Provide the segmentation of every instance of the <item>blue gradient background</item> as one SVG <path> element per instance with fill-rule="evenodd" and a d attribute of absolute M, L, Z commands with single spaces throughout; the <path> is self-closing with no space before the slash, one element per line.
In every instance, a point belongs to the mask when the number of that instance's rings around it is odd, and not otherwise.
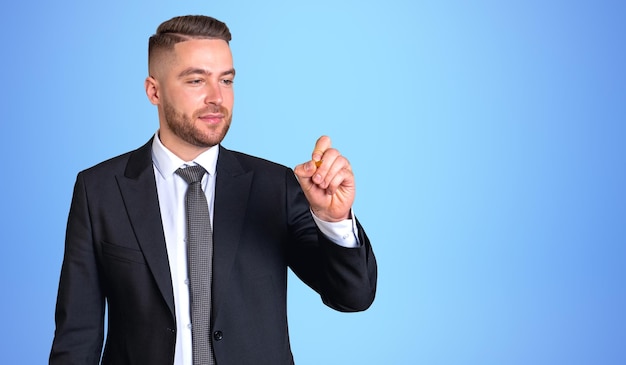
<path fill-rule="evenodd" d="M 317 295 L 296 280 L 291 280 L 289 306 L 293 350 L 298 364 L 626 364 L 626 156 L 626 3 L 619 1 L 331 1 L 299 2 L 121 1 L 23 1 L 2 4 L 1 130 L 0 154 L 4 162 L 1 184 L 4 195 L 1 279 L 3 323 L 0 350 L 2 364 L 46 364 L 54 329 L 53 314 L 62 253 L 65 224 L 76 172 L 103 160 L 137 147 L 149 139 L 157 127 L 156 111 L 144 95 L 147 39 L 160 22 L 178 14 L 204 13 L 226 21 L 235 36 L 232 44 L 237 72 L 234 124 L 223 145 L 292 166 L 308 159 L 316 137 L 326 133 L 353 164 L 359 186 L 355 211 L 367 229 L 379 261 L 379 296 L 368 312 L 342 315 L 323 306 Z"/>

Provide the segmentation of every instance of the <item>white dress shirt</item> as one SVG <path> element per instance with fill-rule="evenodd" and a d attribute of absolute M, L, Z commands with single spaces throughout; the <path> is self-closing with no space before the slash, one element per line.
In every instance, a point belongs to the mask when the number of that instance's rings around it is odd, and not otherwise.
<path fill-rule="evenodd" d="M 214 200 L 216 169 L 219 150 L 217 146 L 209 149 L 192 161 L 183 161 L 166 148 L 161 142 L 156 132 L 152 147 L 152 155 L 159 202 L 167 250 L 173 288 L 176 320 L 176 344 L 174 365 L 192 365 L 192 344 L 186 246 L 186 230 L 184 201 L 188 185 L 175 171 L 182 166 L 201 165 L 207 172 L 202 180 L 202 186 L 207 198 L 211 223 L 213 219 Z M 359 244 L 357 240 L 355 218 L 336 223 L 326 222 L 313 215 L 314 220 L 321 231 L 332 241 L 339 245 L 346 247 L 355 247 Z"/>

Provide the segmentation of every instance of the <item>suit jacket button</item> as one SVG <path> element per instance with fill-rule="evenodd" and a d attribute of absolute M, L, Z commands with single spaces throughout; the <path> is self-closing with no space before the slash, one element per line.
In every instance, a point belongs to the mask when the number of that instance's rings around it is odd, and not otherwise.
<path fill-rule="evenodd" d="M 214 339 L 217 341 L 219 341 L 223 339 L 223 332 L 221 331 L 215 331 L 213 334 Z"/>

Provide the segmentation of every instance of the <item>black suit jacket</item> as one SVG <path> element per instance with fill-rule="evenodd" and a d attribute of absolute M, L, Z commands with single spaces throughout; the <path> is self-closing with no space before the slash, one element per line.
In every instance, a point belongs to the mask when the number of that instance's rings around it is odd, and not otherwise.
<path fill-rule="evenodd" d="M 320 233 L 311 217 L 308 204 L 291 169 L 220 147 L 215 187 L 212 329 L 214 352 L 218 364 L 292 364 L 286 312 L 287 267 L 291 268 L 299 278 L 320 294 L 325 304 L 340 311 L 358 311 L 367 309 L 374 299 L 377 276 L 376 262 L 368 239 L 359 224 L 360 248 L 345 249 L 330 242 Z M 172 365 L 174 356 L 176 323 L 171 278 L 152 162 L 151 141 L 139 149 L 104 162 L 78 174 L 68 220 L 66 241 L 56 309 L 56 329 L 49 364 L 101 364 Z M 105 301 L 108 305 L 107 335 L 103 354 Z"/>

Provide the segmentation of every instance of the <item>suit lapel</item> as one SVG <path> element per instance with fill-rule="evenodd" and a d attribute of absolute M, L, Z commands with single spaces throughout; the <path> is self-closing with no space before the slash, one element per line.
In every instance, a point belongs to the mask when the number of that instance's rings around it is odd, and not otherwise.
<path fill-rule="evenodd" d="M 249 194 L 253 176 L 253 172 L 244 170 L 233 153 L 220 146 L 217 169 L 214 207 L 213 230 L 214 247 L 213 268 L 213 297 L 218 299 L 214 300 L 213 309 L 214 315 L 220 309 L 220 299 L 227 297 L 226 293 L 228 289 L 227 285 L 235 258 L 243 228 Z"/>
<path fill-rule="evenodd" d="M 173 316 L 175 317 L 173 292 L 166 245 L 164 236 L 152 161 L 152 140 L 131 154 L 124 175 L 116 177 L 133 228 L 148 265 L 162 294 Z M 249 193 L 254 172 L 244 170 L 233 153 L 220 146 L 217 168 L 214 208 L 213 230 L 214 246 L 213 271 L 213 298 L 225 298 L 227 293 L 227 284 L 236 255 L 243 227 Z M 220 300 L 216 299 L 213 306 L 214 314 L 219 310 Z"/>
<path fill-rule="evenodd" d="M 124 175 L 117 177 L 120 190 L 133 228 L 139 244 L 144 254 L 147 264 L 153 275 L 160 291 L 168 305 L 173 316 L 175 317 L 173 292 L 166 245 L 161 218 L 156 185 L 152 163 L 152 154 L 151 150 L 152 139 L 146 145 L 131 153 Z"/>

